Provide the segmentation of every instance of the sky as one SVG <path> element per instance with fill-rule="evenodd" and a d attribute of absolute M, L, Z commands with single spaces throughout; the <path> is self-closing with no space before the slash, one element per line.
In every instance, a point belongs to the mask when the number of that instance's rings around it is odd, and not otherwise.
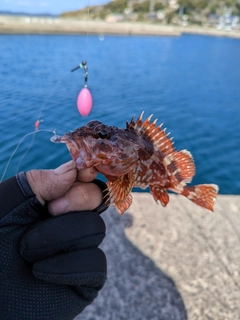
<path fill-rule="evenodd" d="M 21 12 L 33 14 L 35 13 L 38 14 L 44 13 L 53 14 L 59 14 L 63 12 L 76 10 L 81 9 L 88 6 L 105 4 L 111 1 L 109 0 L 0 0 L 0 11 Z"/>

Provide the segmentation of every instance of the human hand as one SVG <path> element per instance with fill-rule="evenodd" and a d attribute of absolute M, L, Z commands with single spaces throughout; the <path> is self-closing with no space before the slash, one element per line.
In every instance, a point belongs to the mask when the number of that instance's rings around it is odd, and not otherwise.
<path fill-rule="evenodd" d="M 106 277 L 106 259 L 104 254 L 98 247 L 105 235 L 105 224 L 97 212 L 101 212 L 107 208 L 101 198 L 106 185 L 98 181 L 90 182 L 97 172 L 86 171 L 79 174 L 76 170 L 74 162 L 71 161 L 55 170 L 35 170 L 28 172 L 26 176 L 22 173 L 0 184 L 0 287 L 1 297 L 0 302 L 1 318 L 6 319 L 30 320 L 35 319 L 72 319 L 93 301 L 104 284 Z M 84 183 L 77 181 L 81 175 Z M 67 211 L 72 211 L 68 213 L 60 214 Z M 52 218 L 49 213 L 55 214 Z M 94 209 L 95 204 L 98 209 Z"/>
<path fill-rule="evenodd" d="M 35 194 L 37 199 L 44 205 L 47 200 L 48 204 L 48 210 L 50 214 L 55 215 L 76 210 L 92 210 L 98 207 L 103 201 L 102 191 L 96 183 L 91 182 L 97 176 L 97 171 L 93 168 L 86 169 L 81 171 L 77 171 L 75 161 L 70 161 L 54 170 L 32 170 L 26 173 L 26 176 L 32 190 Z M 102 187 L 106 188 L 105 183 Z"/>

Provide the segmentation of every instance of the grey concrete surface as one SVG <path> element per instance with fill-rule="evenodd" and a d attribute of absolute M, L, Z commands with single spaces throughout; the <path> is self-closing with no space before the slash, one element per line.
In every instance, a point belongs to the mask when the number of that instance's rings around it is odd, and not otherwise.
<path fill-rule="evenodd" d="M 75 319 L 100 320 L 174 320 L 206 320 L 240 320 L 240 196 L 218 196 L 214 213 L 202 209 L 181 196 L 170 195 L 170 202 L 167 207 L 163 208 L 155 203 L 150 194 L 144 193 L 133 193 L 133 203 L 129 210 L 121 216 L 116 212 L 114 208 L 110 208 L 102 215 L 107 225 L 107 235 L 101 247 L 105 251 L 108 261 L 108 278 L 104 287 L 100 292 L 98 298 Z"/>

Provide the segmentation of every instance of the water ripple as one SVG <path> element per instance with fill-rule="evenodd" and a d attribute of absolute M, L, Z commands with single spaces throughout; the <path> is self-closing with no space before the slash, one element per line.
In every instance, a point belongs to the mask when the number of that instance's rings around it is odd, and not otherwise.
<path fill-rule="evenodd" d="M 98 37 L 72 36 L 26 36 L 6 35 L 0 37 L 1 62 L 0 69 L 1 86 L 0 90 L 1 104 L 0 131 L 1 135 L 0 148 L 1 153 L 0 172 L 3 172 L 9 158 L 23 136 L 34 130 L 34 124 L 40 115 L 44 121 L 39 128 L 56 129 L 60 134 L 80 126 L 93 119 L 124 128 L 126 120 L 130 120 L 133 115 L 138 116 L 144 109 L 146 117 L 151 114 L 167 127 L 174 138 L 176 149 L 189 149 L 194 157 L 197 169 L 193 183 L 213 182 L 219 184 L 221 193 L 229 193 L 240 194 L 240 125 L 239 121 L 240 117 L 240 41 L 236 39 L 219 38 L 187 35 L 178 38 L 164 37 L 120 37 L 108 36 L 101 42 Z M 46 132 L 36 134 L 33 145 L 22 162 L 22 157 L 31 145 L 31 135 L 25 139 L 11 161 L 6 177 L 14 175 L 21 161 L 20 169 L 27 170 L 34 168 L 53 168 L 70 158 L 65 145 L 53 145 L 49 140 L 51 134 Z M 75 106 L 77 94 L 83 85 L 83 74 L 82 69 L 70 74 L 70 70 L 83 60 L 87 60 L 89 68 L 89 87 L 93 94 L 94 104 L 92 112 L 87 119 L 80 117 Z M 86 40 L 88 44 L 86 51 Z"/>

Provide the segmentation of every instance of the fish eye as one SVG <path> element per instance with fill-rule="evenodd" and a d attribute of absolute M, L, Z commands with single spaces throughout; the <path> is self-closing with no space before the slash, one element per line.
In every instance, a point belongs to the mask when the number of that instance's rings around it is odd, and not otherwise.
<path fill-rule="evenodd" d="M 98 135 L 98 137 L 102 139 L 106 139 L 108 136 L 108 132 L 107 131 L 103 129 L 104 130 L 99 131 L 97 135 Z"/>
<path fill-rule="evenodd" d="M 100 124 L 101 124 L 101 122 L 96 120 L 93 120 L 89 122 L 86 126 L 90 129 L 92 129 Z"/>

